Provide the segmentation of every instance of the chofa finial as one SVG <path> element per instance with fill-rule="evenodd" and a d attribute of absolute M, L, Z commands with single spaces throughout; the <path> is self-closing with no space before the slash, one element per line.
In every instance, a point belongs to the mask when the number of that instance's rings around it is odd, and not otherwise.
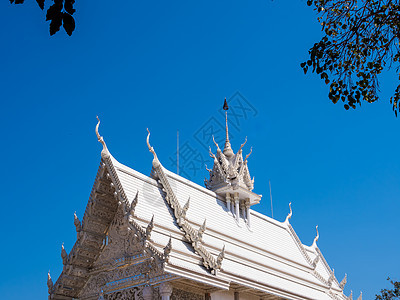
<path fill-rule="evenodd" d="M 147 138 L 146 140 L 149 151 L 153 154 L 154 157 L 153 162 L 153 166 L 156 167 L 160 165 L 160 163 L 156 154 L 153 147 L 150 144 L 149 140 L 150 136 L 150 132 L 148 128 L 147 127 L 147 131 L 148 133 Z"/>
<path fill-rule="evenodd" d="M 95 128 L 96 135 L 99 142 L 103 145 L 103 149 L 101 153 L 102 157 L 106 158 L 107 157 L 110 155 L 107 147 L 103 137 L 101 136 L 100 135 L 98 129 L 99 129 L 100 121 L 99 117 L 97 115 L 96 117 L 98 121 L 98 122 Z"/>
<path fill-rule="evenodd" d="M 229 108 L 227 103 L 226 96 L 225 98 L 223 108 L 224 111 L 225 109 L 226 123 L 226 137 L 225 146 L 223 152 L 225 156 L 229 158 L 233 156 L 234 154 L 232 149 L 231 146 L 229 139 L 228 127 L 227 112 Z"/>
<path fill-rule="evenodd" d="M 290 211 L 286 218 L 285 223 L 289 223 L 290 218 L 291 220 L 292 214 L 291 202 L 290 201 L 289 206 Z"/>
<path fill-rule="evenodd" d="M 312 246 L 314 247 L 318 246 L 316 244 L 319 238 L 318 225 L 316 225 L 316 233 L 317 233 L 315 238 L 314 239 Z"/>

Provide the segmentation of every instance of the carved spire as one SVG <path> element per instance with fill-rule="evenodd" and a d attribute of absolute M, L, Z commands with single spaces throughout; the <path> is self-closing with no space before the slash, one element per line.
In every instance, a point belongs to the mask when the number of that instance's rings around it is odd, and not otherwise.
<path fill-rule="evenodd" d="M 340 288 L 343 290 L 347 282 L 347 274 L 345 274 L 345 275 L 341 282 L 340 283 Z"/>
<path fill-rule="evenodd" d="M 224 103 L 223 110 L 225 110 L 226 122 L 226 137 L 225 146 L 223 152 L 226 157 L 230 159 L 234 154 L 229 140 L 228 125 L 227 112 L 229 108 L 225 97 Z"/>
<path fill-rule="evenodd" d="M 254 178 L 252 179 L 250 175 L 247 163 L 247 160 L 252 152 L 252 148 L 251 147 L 250 152 L 243 160 L 243 149 L 247 141 L 247 136 L 244 142 L 240 147 L 236 154 L 232 150 L 229 138 L 228 123 L 228 115 L 227 117 L 228 104 L 225 98 L 224 104 L 226 128 L 226 138 L 224 150 L 222 152 L 220 148 L 213 136 L 213 141 L 217 149 L 215 154 L 210 150 L 210 156 L 213 160 L 214 164 L 212 169 L 207 169 L 209 173 L 209 179 L 204 181 L 206 187 L 221 196 L 225 198 L 228 193 L 232 196 L 236 193 L 240 197 L 235 200 L 239 200 L 238 205 L 242 207 L 249 206 L 259 203 L 261 196 L 253 193 L 254 185 Z"/>
<path fill-rule="evenodd" d="M 198 232 L 198 236 L 201 241 L 204 231 L 205 233 L 206 227 L 206 218 L 203 223 L 199 229 Z"/>
<path fill-rule="evenodd" d="M 81 230 L 82 229 L 80 220 L 79 219 L 76 214 L 76 212 L 74 212 L 74 224 L 76 228 L 76 232 L 79 233 Z"/>
<path fill-rule="evenodd" d="M 319 238 L 318 225 L 316 225 L 316 233 L 317 233 L 315 238 L 314 239 L 312 246 L 313 247 L 317 247 L 317 244 L 316 244 Z"/>
<path fill-rule="evenodd" d="M 66 265 L 68 261 L 68 255 L 64 247 L 64 244 L 62 244 L 61 255 L 63 261 L 63 265 Z"/>
<path fill-rule="evenodd" d="M 190 195 L 187 201 L 182 210 L 181 215 L 182 218 L 186 218 L 186 214 L 188 209 L 189 209 L 190 199 Z"/>
<path fill-rule="evenodd" d="M 290 211 L 286 218 L 285 223 L 289 223 L 290 218 L 291 220 L 292 214 L 291 202 L 290 201 L 289 206 Z"/>
<path fill-rule="evenodd" d="M 164 248 L 163 251 L 164 249 L 164 256 L 167 260 L 169 257 L 169 255 L 172 249 L 172 239 L 171 234 L 169 240 L 167 244 Z"/>
<path fill-rule="evenodd" d="M 151 220 L 146 229 L 146 238 L 149 239 L 150 239 L 151 235 L 151 232 L 154 226 L 154 215 L 153 215 Z"/>
<path fill-rule="evenodd" d="M 98 122 L 95 128 L 96 135 L 98 139 L 98 141 L 102 144 L 103 148 L 102 152 L 101 153 L 102 157 L 106 158 L 110 156 L 110 154 L 107 147 L 103 137 L 101 136 L 100 135 L 98 129 L 99 129 L 100 121 L 98 116 L 96 116 Z"/>
<path fill-rule="evenodd" d="M 217 259 L 217 264 L 219 268 L 221 268 L 222 262 L 225 257 L 225 245 L 224 243 L 222 250 L 218 256 Z"/>
<path fill-rule="evenodd" d="M 356 299 L 358 300 L 362 300 L 362 292 L 360 292 L 360 296 Z"/>
<path fill-rule="evenodd" d="M 50 294 L 53 287 L 53 283 L 50 273 L 50 269 L 48 273 L 47 283 L 48 289 L 48 293 Z"/>
<path fill-rule="evenodd" d="M 132 214 L 133 215 L 135 208 L 138 202 L 138 197 L 139 191 L 138 189 L 136 194 L 135 197 L 131 203 L 130 210 L 130 214 Z"/>
<path fill-rule="evenodd" d="M 350 295 L 346 298 L 349 300 L 353 300 L 353 292 L 352 289 Z"/>

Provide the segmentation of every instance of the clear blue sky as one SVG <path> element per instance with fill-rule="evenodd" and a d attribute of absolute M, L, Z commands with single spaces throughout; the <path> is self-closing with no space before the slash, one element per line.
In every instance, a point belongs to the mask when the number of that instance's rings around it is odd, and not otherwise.
<path fill-rule="evenodd" d="M 327 86 L 315 76 L 305 76 L 298 65 L 306 59 L 308 50 L 321 34 L 314 12 L 306 6 L 306 0 L 246 1 L 76 1 L 77 29 L 70 38 L 63 31 L 50 38 L 45 15 L 32 0 L 26 0 L 27 4 L 16 6 L 0 1 L 0 89 L 1 111 L 0 125 L 2 169 L 0 176 L 2 195 L 2 228 L 0 290 L 1 299 L 43 299 L 47 296 L 46 275 L 49 268 L 55 282 L 62 269 L 60 250 L 62 242 L 69 252 L 76 238 L 73 217 L 74 210 L 82 218 L 100 159 L 101 146 L 95 137 L 96 114 L 103 120 L 100 129 L 114 158 L 146 175 L 150 173 L 152 157 L 145 144 L 146 126 L 152 131 L 152 142 L 162 163 L 175 172 L 173 161 L 176 146 L 176 130 L 180 132 L 181 145 L 187 142 L 195 152 L 212 164 L 198 134 L 210 122 L 225 121 L 220 112 L 224 97 L 230 98 L 238 91 L 254 109 L 248 115 L 240 117 L 237 129 L 231 124 L 232 142 L 235 151 L 247 135 L 246 154 L 253 145 L 249 165 L 251 175 L 255 177 L 255 192 L 265 195 L 256 210 L 271 216 L 268 183 L 271 179 L 275 218 L 283 222 L 288 212 L 288 203 L 292 202 L 293 212 L 292 223 L 302 242 L 311 245 L 317 223 L 320 230 L 319 246 L 339 280 L 348 273 L 347 296 L 352 289 L 357 297 L 362 289 L 365 299 L 373 299 L 373 295 L 386 285 L 388 275 L 400 281 L 399 238 L 400 183 L 399 124 L 387 100 L 396 82 L 386 75 L 381 85 L 383 101 L 358 107 L 356 111 L 345 111 L 341 104 L 334 105 L 327 98 Z M 202 184 L 206 169 L 192 171 L 193 160 L 181 167 L 193 181 Z"/>

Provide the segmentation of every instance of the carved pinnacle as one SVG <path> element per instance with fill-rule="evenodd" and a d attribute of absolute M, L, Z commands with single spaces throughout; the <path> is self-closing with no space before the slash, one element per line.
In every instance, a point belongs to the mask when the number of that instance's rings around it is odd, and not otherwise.
<path fill-rule="evenodd" d="M 190 195 L 187 201 L 182 210 L 181 216 L 182 218 L 186 218 L 186 213 L 189 208 L 190 199 Z"/>
<path fill-rule="evenodd" d="M 132 202 L 130 208 L 130 212 L 132 215 L 134 211 L 138 201 L 138 198 L 139 190 L 138 190 L 135 197 Z"/>
<path fill-rule="evenodd" d="M 169 240 L 169 241 L 165 247 L 164 248 L 164 258 L 168 260 L 170 252 L 171 252 L 172 248 L 172 239 L 171 234 Z"/>
<path fill-rule="evenodd" d="M 199 229 L 198 231 L 198 235 L 197 233 L 199 239 L 201 240 L 204 232 L 205 232 L 206 228 L 206 218 L 203 223 Z"/>
<path fill-rule="evenodd" d="M 76 214 L 76 212 L 74 212 L 74 224 L 76 228 L 76 232 L 78 232 L 78 234 L 81 230 L 82 229 L 80 220 L 79 219 Z"/>
<path fill-rule="evenodd" d="M 152 228 L 153 230 L 154 224 L 154 215 L 153 215 L 151 220 L 146 229 L 146 239 L 150 239 Z"/>
<path fill-rule="evenodd" d="M 224 259 L 225 255 L 225 245 L 224 245 L 221 252 L 220 253 L 217 258 L 217 268 L 220 269 L 222 264 L 222 260 Z"/>
<path fill-rule="evenodd" d="M 48 289 L 49 294 L 50 294 L 53 287 L 53 282 L 50 274 L 50 270 L 48 273 L 47 283 Z"/>
<path fill-rule="evenodd" d="M 61 256 L 63 261 L 63 265 L 66 265 L 68 261 L 68 255 L 65 249 L 63 244 L 62 243 Z"/>
<path fill-rule="evenodd" d="M 345 274 L 345 275 L 341 282 L 340 283 L 341 290 L 342 288 L 343 290 L 347 282 L 347 274 Z"/>

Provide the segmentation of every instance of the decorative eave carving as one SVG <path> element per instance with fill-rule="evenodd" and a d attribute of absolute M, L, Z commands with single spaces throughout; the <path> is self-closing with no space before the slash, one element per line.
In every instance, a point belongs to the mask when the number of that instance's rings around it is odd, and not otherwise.
<path fill-rule="evenodd" d="M 186 219 L 186 212 L 189 207 L 189 199 L 185 206 L 187 208 L 182 208 L 174 193 L 164 172 L 163 167 L 159 161 L 153 147 L 149 143 L 150 132 L 148 131 L 147 139 L 146 139 L 149 150 L 154 155 L 153 166 L 158 181 L 161 185 L 163 191 L 167 194 L 163 197 L 167 203 L 172 209 L 177 223 L 181 229 L 185 233 L 185 237 L 189 240 L 196 253 L 198 253 L 202 258 L 203 265 L 210 270 L 212 274 L 217 274 L 221 267 L 224 256 L 224 247 L 216 260 L 202 244 L 202 235 L 205 230 L 205 221 L 198 231 L 192 227 Z"/>
<path fill-rule="evenodd" d="M 316 226 L 317 230 L 317 236 L 314 238 L 313 247 L 316 254 L 316 257 L 312 260 L 295 232 L 292 226 L 289 222 L 285 220 L 284 224 L 286 224 L 289 232 L 309 265 L 312 269 L 311 273 L 326 286 L 331 287 L 333 282 L 336 282 L 338 286 L 339 284 L 333 272 L 329 267 L 320 250 L 316 247 L 316 243 L 319 237 L 318 226 Z M 317 265 L 319 261 L 323 261 L 322 262 L 329 274 L 329 278 L 325 279 L 316 269 Z M 287 217 L 291 216 L 291 211 Z M 334 293 L 330 294 L 333 297 Z"/>
<path fill-rule="evenodd" d="M 130 215 L 133 214 L 138 198 L 138 192 L 130 204 L 116 173 L 113 163 L 112 157 L 103 139 L 98 132 L 100 121 L 98 121 L 95 132 L 99 141 L 103 147 L 101 154 L 102 159 L 99 167 L 82 222 L 74 214 L 74 223 L 77 234 L 77 240 L 69 254 L 65 250 L 62 245 L 61 254 L 64 267 L 62 273 L 57 280 L 55 284 L 48 288 L 50 296 L 59 295 L 72 298 L 77 298 L 81 288 L 85 285 L 89 277 L 88 273 L 88 269 L 92 267 L 104 247 L 107 229 L 111 223 L 119 206 L 123 208 L 130 228 L 140 236 L 144 242 L 145 247 L 144 251 L 156 259 L 161 265 L 169 259 L 164 253 L 156 248 L 150 240 L 150 233 L 146 239 L 146 230 L 137 224 Z"/>

